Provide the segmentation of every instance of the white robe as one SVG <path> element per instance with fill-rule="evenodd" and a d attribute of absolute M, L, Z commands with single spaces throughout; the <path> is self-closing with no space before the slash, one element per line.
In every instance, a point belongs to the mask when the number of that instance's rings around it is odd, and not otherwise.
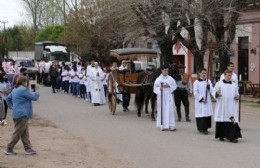
<path fill-rule="evenodd" d="M 91 71 L 95 68 L 90 65 L 88 65 L 87 68 L 86 79 L 87 77 L 86 81 L 87 81 L 86 87 L 87 85 L 86 90 L 86 92 L 91 92 L 91 79 L 90 81 Z"/>
<path fill-rule="evenodd" d="M 101 69 L 102 68 L 93 68 L 91 71 L 90 77 L 91 81 L 91 103 L 105 104 L 106 102 L 105 94 L 104 92 L 104 88 L 102 82 L 102 80 L 106 77 Z M 99 76 L 97 76 L 97 73 L 99 73 Z"/>
<path fill-rule="evenodd" d="M 175 107 L 174 109 L 173 93 L 172 95 L 173 92 L 177 87 L 175 80 L 170 76 L 169 75 L 167 76 L 160 75 L 155 81 L 153 90 L 156 95 L 157 93 L 157 127 L 164 129 L 162 128 L 168 129 L 172 127 L 175 127 L 174 112 Z M 170 88 L 163 88 L 163 100 L 162 104 L 163 110 L 163 123 L 161 126 L 161 93 L 162 93 L 160 89 L 161 87 L 161 83 L 165 83 L 167 82 L 170 86 Z"/>
<path fill-rule="evenodd" d="M 195 117 L 198 118 L 204 117 L 208 117 L 213 115 L 213 111 L 212 106 L 210 94 L 211 93 L 213 89 L 212 84 L 210 80 L 208 80 L 210 87 L 210 88 L 207 92 L 207 103 L 200 102 L 202 99 L 202 97 L 205 101 L 206 97 L 206 93 L 207 81 L 202 81 L 196 80 L 193 85 L 193 91 L 195 99 Z"/>
<path fill-rule="evenodd" d="M 212 94 L 213 96 L 216 100 L 215 113 L 215 117 L 214 117 L 216 122 L 230 122 L 230 117 L 234 116 L 235 122 L 238 122 L 238 110 L 239 104 L 238 100 L 234 100 L 234 97 L 239 95 L 238 91 L 238 87 L 236 83 L 232 82 L 232 84 L 228 84 L 223 82 L 223 80 L 218 82 L 217 82 L 213 90 Z M 220 88 L 221 90 L 221 96 L 217 97 L 216 98 L 216 93 Z"/>

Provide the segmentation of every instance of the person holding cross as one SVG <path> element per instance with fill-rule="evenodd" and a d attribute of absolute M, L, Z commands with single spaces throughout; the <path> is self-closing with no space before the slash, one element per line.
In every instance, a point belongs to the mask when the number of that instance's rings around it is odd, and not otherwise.
<path fill-rule="evenodd" d="M 193 91 L 195 99 L 195 115 L 197 128 L 199 132 L 204 134 L 207 135 L 208 133 L 208 129 L 211 128 L 211 116 L 213 115 L 213 111 L 210 94 L 212 92 L 213 88 L 211 81 L 208 79 L 207 78 L 207 70 L 203 68 L 203 69 L 200 70 L 199 75 L 199 79 L 196 80 L 193 85 Z"/>
<path fill-rule="evenodd" d="M 168 75 L 169 71 L 169 67 L 167 66 L 162 66 L 161 71 L 161 75 L 156 79 L 154 84 L 153 91 L 157 96 L 157 120 L 156 124 L 162 131 L 167 130 L 175 131 L 176 130 L 175 126 L 174 113 L 174 109 L 173 92 L 177 87 L 175 80 L 170 76 Z"/>

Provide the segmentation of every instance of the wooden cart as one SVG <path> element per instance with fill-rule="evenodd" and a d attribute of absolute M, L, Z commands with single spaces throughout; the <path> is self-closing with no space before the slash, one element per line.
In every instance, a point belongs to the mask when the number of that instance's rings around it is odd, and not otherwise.
<path fill-rule="evenodd" d="M 151 83 L 139 84 L 137 84 L 137 78 L 140 72 L 136 72 L 131 70 L 124 72 L 123 73 L 117 70 L 113 70 L 109 73 L 107 85 L 108 85 L 108 103 L 110 112 L 114 115 L 116 110 L 117 100 L 117 94 L 122 94 L 122 92 L 129 93 L 136 93 L 138 88 L 147 85 L 151 85 Z M 117 59 L 119 61 L 124 60 L 128 60 L 129 62 L 142 59 L 144 60 L 157 57 L 157 52 L 151 49 L 139 48 L 126 48 L 122 49 L 118 49 L 112 50 L 110 52 L 110 56 Z"/>

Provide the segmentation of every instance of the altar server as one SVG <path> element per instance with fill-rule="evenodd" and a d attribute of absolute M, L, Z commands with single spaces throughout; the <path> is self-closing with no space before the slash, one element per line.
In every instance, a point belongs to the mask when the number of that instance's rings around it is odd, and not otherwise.
<path fill-rule="evenodd" d="M 199 74 L 199 79 L 194 82 L 193 87 L 193 91 L 195 98 L 195 115 L 197 127 L 198 131 L 205 134 L 206 136 L 208 133 L 208 128 L 211 128 L 211 116 L 213 115 L 213 111 L 211 101 L 210 93 L 211 93 L 213 89 L 212 84 L 210 80 L 207 80 L 207 71 L 206 69 L 202 69 Z"/>
<path fill-rule="evenodd" d="M 242 137 L 238 123 L 239 122 L 238 117 L 238 113 L 239 101 L 238 103 L 239 98 L 238 87 L 236 83 L 232 81 L 232 71 L 228 70 L 227 69 L 224 73 L 224 79 L 216 83 L 216 84 L 213 90 L 212 94 L 216 100 L 215 113 L 215 119 L 216 125 L 215 138 L 219 138 L 222 142 L 225 138 L 227 139 L 231 142 L 235 143 L 239 141 L 237 139 Z"/>

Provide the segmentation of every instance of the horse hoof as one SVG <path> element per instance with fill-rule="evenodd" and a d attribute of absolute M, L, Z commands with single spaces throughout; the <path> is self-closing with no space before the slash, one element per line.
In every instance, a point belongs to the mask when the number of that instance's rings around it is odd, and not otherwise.
<path fill-rule="evenodd" d="M 152 121 L 156 121 L 155 118 L 151 118 Z"/>
<path fill-rule="evenodd" d="M 137 116 L 140 117 L 141 117 L 141 113 L 137 113 Z"/>

